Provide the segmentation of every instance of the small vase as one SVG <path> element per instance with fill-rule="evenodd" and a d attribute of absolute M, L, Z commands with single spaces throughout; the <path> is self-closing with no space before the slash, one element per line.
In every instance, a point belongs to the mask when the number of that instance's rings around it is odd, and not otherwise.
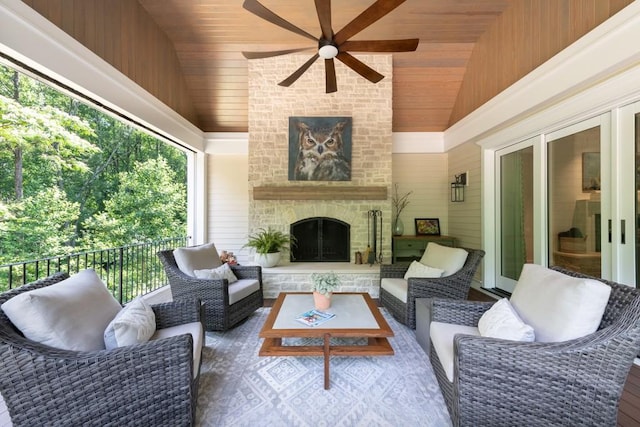
<path fill-rule="evenodd" d="M 328 310 L 331 304 L 331 292 L 326 295 L 322 294 L 318 292 L 314 291 L 313 293 L 315 308 L 318 310 L 323 311 Z"/>
<path fill-rule="evenodd" d="M 392 231 L 394 236 L 398 236 L 403 235 L 404 229 L 404 225 L 401 219 L 398 216 L 395 221 L 393 226 L 393 230 Z"/>

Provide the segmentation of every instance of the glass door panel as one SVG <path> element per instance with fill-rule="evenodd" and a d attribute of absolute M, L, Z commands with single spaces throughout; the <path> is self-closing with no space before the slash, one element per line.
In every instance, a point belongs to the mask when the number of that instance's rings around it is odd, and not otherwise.
<path fill-rule="evenodd" d="M 517 281 L 524 264 L 533 262 L 533 148 L 531 146 L 500 157 L 500 208 L 502 213 L 500 227 L 500 255 L 501 259 L 500 272 L 502 277 Z M 511 292 L 510 286 L 506 290 Z"/>
<path fill-rule="evenodd" d="M 498 174 L 497 187 L 497 208 L 500 213 L 497 217 L 501 219 L 496 223 L 497 237 L 497 270 L 496 287 L 498 291 L 512 292 L 519 277 L 523 264 L 534 262 L 534 221 L 533 216 L 534 196 L 534 148 L 531 139 L 518 144 L 496 153 Z"/>
<path fill-rule="evenodd" d="M 602 218 L 601 201 L 603 188 L 602 184 L 601 127 L 598 122 L 593 120 L 547 136 L 547 155 L 548 239 L 548 266 L 559 266 L 575 271 L 602 278 Z"/>

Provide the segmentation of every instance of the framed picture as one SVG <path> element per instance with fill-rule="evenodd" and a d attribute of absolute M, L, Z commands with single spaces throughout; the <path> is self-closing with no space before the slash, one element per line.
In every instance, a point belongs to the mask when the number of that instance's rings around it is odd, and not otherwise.
<path fill-rule="evenodd" d="M 352 117 L 303 117 L 297 116 L 289 118 L 289 150 L 288 177 L 290 181 L 351 181 L 352 141 Z"/>
<path fill-rule="evenodd" d="M 439 220 L 438 218 L 415 218 L 415 223 L 416 235 L 440 235 L 440 231 Z"/>
<path fill-rule="evenodd" d="M 582 155 L 582 192 L 592 192 L 601 190 L 600 179 L 600 152 L 584 152 Z"/>

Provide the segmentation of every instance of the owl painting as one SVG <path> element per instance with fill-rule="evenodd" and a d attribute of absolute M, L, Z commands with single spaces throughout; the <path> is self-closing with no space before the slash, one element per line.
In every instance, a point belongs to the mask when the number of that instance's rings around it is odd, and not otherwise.
<path fill-rule="evenodd" d="M 351 118 L 345 117 L 319 118 L 306 117 L 290 117 L 290 138 L 289 180 L 317 181 L 349 181 L 351 177 Z"/>

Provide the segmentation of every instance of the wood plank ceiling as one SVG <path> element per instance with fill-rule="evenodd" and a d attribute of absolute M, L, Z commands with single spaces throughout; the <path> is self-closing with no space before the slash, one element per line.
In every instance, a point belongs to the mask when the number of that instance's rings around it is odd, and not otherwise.
<path fill-rule="evenodd" d="M 220 132 L 246 132 L 248 103 L 247 60 L 241 55 L 242 51 L 277 50 L 311 46 L 308 40 L 266 22 L 243 9 L 241 0 L 137 0 L 166 34 L 174 45 L 197 116 L 197 124 L 203 131 Z M 416 52 L 394 54 L 393 97 L 393 132 L 417 132 L 442 131 L 446 129 L 474 44 L 485 30 L 510 5 L 508 0 L 409 0 L 351 39 L 356 40 L 419 38 L 420 44 Z M 309 33 L 319 35 L 320 31 L 313 0 L 261 0 L 262 5 Z M 336 32 L 372 4 L 374 0 L 334 0 L 332 4 L 333 28 Z M 283 79 L 296 69 L 282 70 Z"/>

